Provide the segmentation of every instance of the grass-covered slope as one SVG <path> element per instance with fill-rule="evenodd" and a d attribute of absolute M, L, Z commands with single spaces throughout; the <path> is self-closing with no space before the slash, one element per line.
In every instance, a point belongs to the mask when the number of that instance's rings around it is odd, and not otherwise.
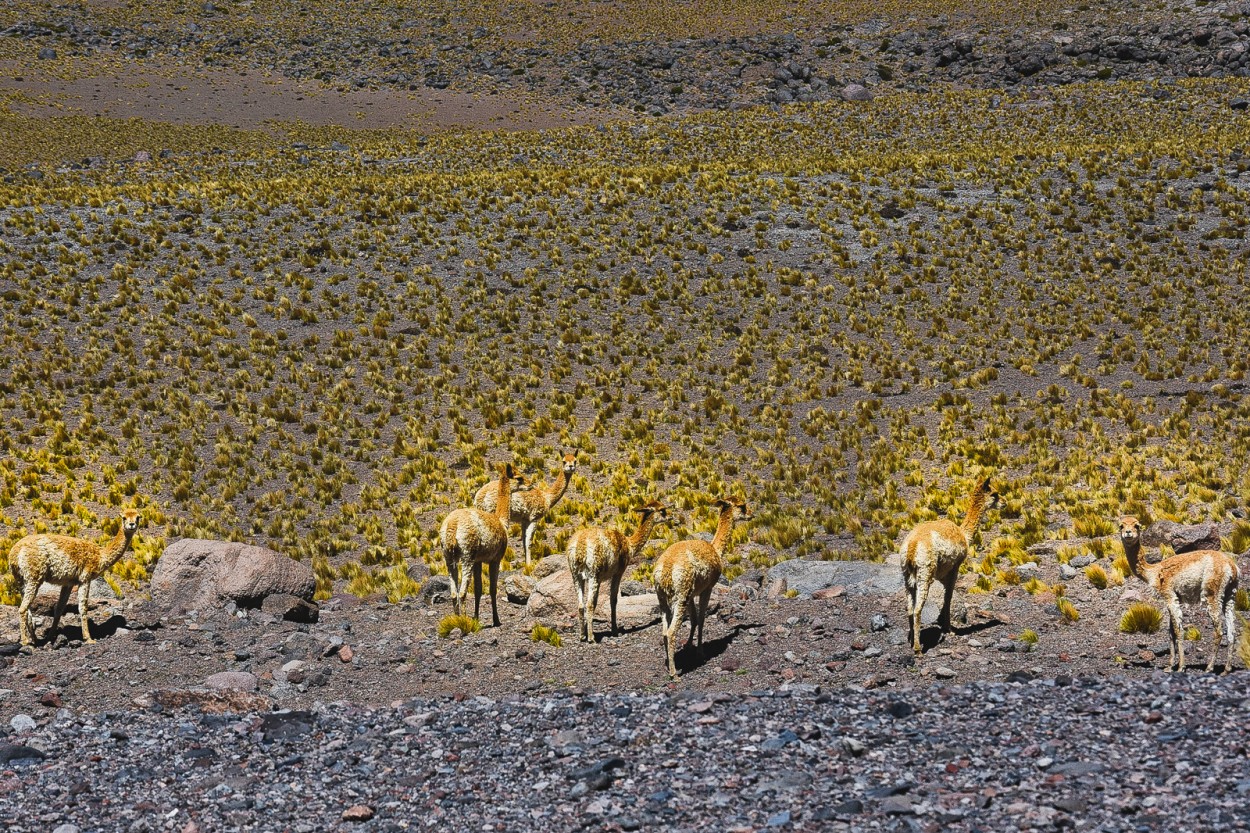
<path fill-rule="evenodd" d="M 437 520 L 485 482 L 487 460 L 510 458 L 550 479 L 559 451 L 576 447 L 585 461 L 566 497 L 543 524 L 538 553 L 559 547 L 578 524 L 613 522 L 616 511 L 657 493 L 688 513 L 670 536 L 711 529 L 705 496 L 727 490 L 747 495 L 759 509 L 730 556 L 735 570 L 802 554 L 880 558 L 909 524 L 950 511 L 979 471 L 994 471 L 1008 500 L 983 548 L 987 586 L 1024 546 L 1046 537 L 1104 535 L 1121 510 L 1149 517 L 1225 517 L 1248 498 L 1245 322 L 1247 120 L 1227 102 L 1246 93 L 1244 81 L 1076 86 L 1025 97 L 969 91 L 723 113 L 540 133 L 423 136 L 290 127 L 268 132 L 0 115 L 0 151 L 10 172 L 0 187 L 0 557 L 22 533 L 106 528 L 123 503 L 144 506 L 150 523 L 124 577 L 138 578 L 170 536 L 243 536 L 314 561 L 323 585 L 349 578 L 352 590 L 404 593 L 403 559 L 436 562 Z M 86 169 L 58 164 L 107 157 Z M 149 161 L 117 161 L 143 149 Z"/>

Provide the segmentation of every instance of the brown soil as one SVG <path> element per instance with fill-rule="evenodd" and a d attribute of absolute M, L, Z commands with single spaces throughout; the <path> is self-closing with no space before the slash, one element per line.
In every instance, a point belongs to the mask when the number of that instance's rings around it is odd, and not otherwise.
<path fill-rule="evenodd" d="M 290 122 L 372 129 L 398 127 L 432 131 L 457 129 L 540 130 L 581 124 L 627 113 L 571 107 L 550 96 L 540 98 L 526 93 L 473 93 L 422 86 L 415 90 L 383 89 L 335 90 L 318 83 L 243 71 L 189 68 L 147 62 L 140 71 L 117 71 L 101 66 L 73 79 L 30 75 L 15 61 L 0 62 L 0 96 L 17 93 L 36 100 L 13 107 L 19 113 L 36 116 L 80 114 L 93 117 L 134 118 L 171 123 L 224 125 L 242 129 L 259 129 Z"/>
<path fill-rule="evenodd" d="M 158 620 L 123 601 L 94 611 L 96 644 L 53 647 L 46 641 L 31 654 L 0 659 L 12 664 L 0 673 L 0 721 L 7 722 L 14 714 L 56 710 L 57 705 L 94 712 L 147 703 L 152 692 L 201 688 L 208 676 L 223 670 L 246 670 L 260 676 L 259 692 L 279 706 L 294 708 L 341 700 L 377 707 L 412 697 L 535 694 L 574 688 L 599 692 L 701 690 L 744 692 L 795 683 L 820 686 L 906 689 L 947 679 L 959 682 L 1027 677 L 1147 675 L 1166 666 L 1167 630 L 1145 635 L 1119 634 L 1118 621 L 1129 600 L 1149 598 L 1149 591 L 1136 579 L 1098 591 L 1082 575 L 1065 583 L 1065 594 L 1081 613 L 1076 626 L 1059 616 L 1052 592 L 1031 595 L 1018 585 L 992 594 L 957 593 L 954 610 L 966 621 L 942 639 L 935 625 L 923 628 L 924 655 L 916 661 L 907 643 L 903 594 L 818 600 L 749 598 L 741 585 L 726 589 L 708 622 L 703 655 L 690 646 L 677 654 L 682 676 L 673 682 L 665 672 L 658 623 L 609 635 L 607 622 L 596 623 L 601 642 L 593 646 L 577 641 L 572 621 L 562 623 L 562 647 L 534 642 L 524 608 L 501 600 L 502 625 L 460 638 L 439 639 L 434 632 L 449 603 L 428 607 L 410 599 L 396 605 L 337 596 L 323 606 L 318 624 L 298 626 L 253 610 L 246 619 L 215 612 L 206 618 Z M 1201 639 L 1187 643 L 1188 674 L 1200 674 L 1210 654 L 1210 621 L 1201 610 L 1188 610 L 1186 623 L 1200 628 Z M 276 684 L 273 675 L 292 659 L 307 662 L 306 679 L 298 685 Z M 1049 587 L 1061 582 L 1054 559 L 1045 559 L 1037 576 Z M 16 639 L 16 618 L 7 607 L 0 622 L 0 638 Z M 67 615 L 60 632 L 72 640 L 78 637 L 76 616 Z M 1038 634 L 1031 649 L 1021 637 L 1027 628 Z M 874 631 L 873 618 L 883 613 L 887 627 Z M 350 660 L 340 658 L 339 644 L 350 647 Z M 126 625 L 153 625 L 152 629 L 116 630 Z M 50 691 L 58 695 L 51 705 L 39 705 Z M 490 622 L 485 597 L 481 619 Z"/>

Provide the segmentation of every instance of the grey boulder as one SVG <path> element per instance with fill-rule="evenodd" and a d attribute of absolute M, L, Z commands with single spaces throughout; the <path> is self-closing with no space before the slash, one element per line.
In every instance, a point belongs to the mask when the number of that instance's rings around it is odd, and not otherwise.
<path fill-rule="evenodd" d="M 266 597 L 277 594 L 293 596 L 311 602 L 315 589 L 315 578 L 310 567 L 266 548 L 241 543 L 198 539 L 182 539 L 173 543 L 164 551 L 153 574 L 150 587 L 153 601 L 172 612 L 215 609 L 231 599 L 239 606 L 255 608 L 262 605 Z"/>
<path fill-rule="evenodd" d="M 797 591 L 799 598 L 806 598 L 818 591 L 836 586 L 843 586 L 847 596 L 878 595 L 890 595 L 903 590 L 902 574 L 898 564 L 860 561 L 825 561 L 794 559 L 781 562 L 769 569 L 766 575 L 765 584 L 770 586 L 784 579 L 789 590 Z"/>

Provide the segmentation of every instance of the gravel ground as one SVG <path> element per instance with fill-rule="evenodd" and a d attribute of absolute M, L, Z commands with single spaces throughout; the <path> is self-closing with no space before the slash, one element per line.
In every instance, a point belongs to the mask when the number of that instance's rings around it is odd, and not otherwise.
<path fill-rule="evenodd" d="M 1084 830 L 1243 830 L 1249 828 L 1245 676 L 1156 675 L 1145 678 L 1056 678 L 928 687 L 900 693 L 802 684 L 740 694 L 595 694 L 574 690 L 536 697 L 415 699 L 375 710 L 335 702 L 282 713 L 211 714 L 192 709 L 79 714 L 63 709 L 5 739 L 0 747 L 0 795 L 9 809 L 2 822 L 9 831 L 82 830 L 389 830 L 454 826 L 474 830 L 879 830 L 998 830 L 1072 828 Z"/>

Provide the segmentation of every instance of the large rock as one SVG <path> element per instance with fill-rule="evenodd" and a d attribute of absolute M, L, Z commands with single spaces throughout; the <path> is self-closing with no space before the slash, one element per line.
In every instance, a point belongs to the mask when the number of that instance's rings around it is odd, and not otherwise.
<path fill-rule="evenodd" d="M 196 539 L 182 539 L 165 548 L 152 577 L 150 589 L 154 601 L 172 611 L 206 610 L 218 607 L 230 600 L 243 607 L 259 607 L 269 595 L 284 594 L 311 601 L 315 588 L 315 578 L 310 567 L 266 548 L 232 542 Z"/>
<path fill-rule="evenodd" d="M 539 561 L 535 564 L 531 574 L 534 579 L 540 581 L 548 576 L 558 572 L 568 572 L 568 567 L 567 556 L 562 553 L 547 556 Z"/>
<path fill-rule="evenodd" d="M 504 590 L 508 601 L 517 604 L 526 604 L 533 590 L 537 583 L 533 578 L 522 573 L 511 573 L 504 577 L 503 582 Z"/>
<path fill-rule="evenodd" d="M 858 561 L 824 561 L 795 559 L 781 562 L 769 569 L 764 582 L 767 587 L 784 580 L 788 589 L 797 591 L 800 598 L 806 598 L 818 591 L 836 586 L 845 588 L 845 595 L 890 595 L 903 590 L 901 569 L 895 564 Z"/>
<path fill-rule="evenodd" d="M 577 595 L 572 576 L 566 569 L 551 574 L 539 581 L 530 594 L 527 606 L 527 615 L 532 618 L 549 621 L 576 621 L 578 617 Z M 618 625 L 624 628 L 645 627 L 657 619 L 659 614 L 658 598 L 653 592 L 637 595 L 621 596 L 618 601 Z M 600 622 L 610 622 L 610 583 L 605 581 L 601 587 L 595 619 Z"/>
<path fill-rule="evenodd" d="M 1219 550 L 1221 545 L 1219 527 L 1213 522 L 1190 525 L 1164 520 L 1159 520 L 1154 522 L 1143 531 L 1142 538 L 1143 547 L 1150 549 L 1156 548 L 1163 544 L 1167 544 L 1177 553 L 1207 549 Z"/>

